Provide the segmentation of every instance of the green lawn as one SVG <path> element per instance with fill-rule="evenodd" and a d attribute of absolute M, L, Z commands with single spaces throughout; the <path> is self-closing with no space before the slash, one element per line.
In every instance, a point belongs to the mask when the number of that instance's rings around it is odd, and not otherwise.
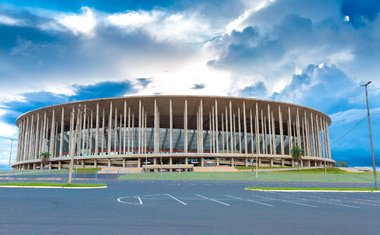
<path fill-rule="evenodd" d="M 297 167 L 258 167 L 258 169 L 285 169 L 290 168 L 292 169 Z M 238 170 L 245 170 L 249 169 L 252 170 L 252 166 L 236 166 L 234 167 Z M 256 168 L 254 165 L 253 167 L 254 171 Z"/>
<path fill-rule="evenodd" d="M 2 182 L 1 184 L 0 182 L 0 186 L 39 186 L 58 187 L 103 187 L 107 185 L 103 184 L 74 184 L 60 183 L 56 183 L 38 182 Z"/>
<path fill-rule="evenodd" d="M 297 170 L 292 170 L 280 171 L 276 171 L 276 173 L 300 173 L 317 174 L 325 174 L 325 168 L 320 168 L 306 169 L 302 169 L 302 167 L 299 171 Z M 331 168 L 326 168 L 327 173 L 340 174 L 349 174 L 349 172 L 347 172 L 338 168 L 330 167 Z M 365 174 L 367 174 L 366 172 Z"/>
<path fill-rule="evenodd" d="M 244 189 L 251 190 L 305 190 L 326 191 L 330 191 L 328 190 L 335 191 L 380 191 L 380 189 L 370 188 L 292 188 L 280 187 L 276 188 L 266 187 L 247 187 Z"/>
<path fill-rule="evenodd" d="M 373 177 L 371 174 L 361 173 L 351 174 L 353 173 L 328 173 L 326 178 L 324 173 L 298 173 L 298 171 L 291 171 L 289 172 L 259 172 L 257 181 L 271 181 L 294 182 L 336 182 L 341 183 L 345 182 L 350 183 L 373 183 Z M 119 179 L 135 179 L 164 180 L 249 180 L 256 181 L 256 176 L 255 172 L 247 171 L 241 172 L 180 172 L 146 173 L 128 173 L 119 176 Z M 379 180 L 380 182 L 380 175 Z"/>

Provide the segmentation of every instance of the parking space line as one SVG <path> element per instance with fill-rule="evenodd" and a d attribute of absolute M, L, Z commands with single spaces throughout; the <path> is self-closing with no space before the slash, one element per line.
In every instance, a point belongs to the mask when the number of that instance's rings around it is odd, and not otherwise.
<path fill-rule="evenodd" d="M 302 206 L 313 207 L 313 208 L 318 207 L 313 205 L 301 203 L 299 202 L 294 202 L 282 199 L 277 199 L 266 197 L 254 195 L 251 196 L 253 196 L 266 199 L 272 200 L 276 200 L 292 204 L 294 204 Z"/>
<path fill-rule="evenodd" d="M 176 198 L 169 194 L 165 194 L 168 196 L 182 204 L 186 206 L 187 204 L 184 202 Z"/>
<path fill-rule="evenodd" d="M 307 201 L 312 200 L 315 202 L 319 202 L 318 203 L 334 205 L 339 206 L 352 208 L 359 209 L 360 207 L 353 206 L 339 203 L 331 202 L 331 201 L 331 199 L 328 199 L 319 197 L 308 197 L 311 198 L 315 198 L 313 199 L 306 199 L 294 197 L 290 199 L 301 200 Z M 291 198 L 284 195 L 278 194 L 283 197 L 289 198 Z M 318 200 L 313 200 L 315 199 L 320 199 Z M 326 200 L 326 201 L 320 201 L 322 200 Z M 328 200 L 329 200 L 330 200 L 329 202 Z"/>
<path fill-rule="evenodd" d="M 237 197 L 229 195 L 225 195 L 225 196 L 240 200 L 246 201 L 259 204 L 267 206 L 273 207 L 273 205 L 269 204 L 256 201 L 250 199 L 242 198 Z"/>
<path fill-rule="evenodd" d="M 143 204 L 141 199 L 139 196 L 137 197 L 138 199 L 141 206 Z"/>
<path fill-rule="evenodd" d="M 215 199 L 209 198 L 205 196 L 197 194 L 195 194 L 196 196 L 209 200 L 219 203 L 226 206 L 230 206 L 230 204 L 225 203 Z"/>
<path fill-rule="evenodd" d="M 125 197 L 121 197 L 117 198 L 117 201 L 120 203 L 134 205 L 142 205 L 143 203 L 140 197 L 139 196 L 129 196 Z M 135 198 L 137 197 L 137 198 L 139 202 L 139 203 L 130 202 L 126 202 L 121 199 L 126 198 Z"/>

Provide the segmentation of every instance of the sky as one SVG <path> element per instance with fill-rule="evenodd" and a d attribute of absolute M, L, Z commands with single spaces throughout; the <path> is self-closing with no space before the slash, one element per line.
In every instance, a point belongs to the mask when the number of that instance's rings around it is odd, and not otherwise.
<path fill-rule="evenodd" d="M 177 1 L 87 0 L 60 1 L 56 0 L 0 0 L 0 168 L 7 168 L 9 159 L 11 139 L 15 139 L 12 154 L 15 161 L 18 130 L 14 121 L 23 113 L 43 106 L 78 100 L 135 95 L 174 94 L 239 96 L 289 102 L 317 109 L 329 115 L 332 120 L 330 128 L 332 159 L 346 161 L 349 166 L 368 166 L 372 165 L 366 109 L 365 90 L 360 85 L 372 80 L 368 88 L 375 156 L 380 167 L 380 16 L 380 3 L 376 0 L 250 0 Z"/>

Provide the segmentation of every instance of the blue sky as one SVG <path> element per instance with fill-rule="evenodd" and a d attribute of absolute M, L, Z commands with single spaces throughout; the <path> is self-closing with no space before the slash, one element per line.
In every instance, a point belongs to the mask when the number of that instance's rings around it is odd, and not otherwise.
<path fill-rule="evenodd" d="M 191 1 L 144 1 L 100 0 L 70 1 L 17 0 L 0 2 L 0 82 L 2 90 L 0 94 L 0 165 L 8 165 L 10 138 L 17 139 L 17 128 L 14 120 L 24 112 L 48 105 L 77 100 L 131 95 L 172 94 L 201 94 L 252 97 L 296 103 L 321 110 L 332 118 L 330 129 L 333 159 L 347 161 L 350 166 L 371 166 L 371 158 L 367 120 L 364 90 L 360 85 L 371 80 L 369 91 L 375 154 L 379 159 L 380 145 L 380 76 L 380 65 L 380 3 L 376 1 L 336 0 L 315 0 Z M 354 126 L 358 126 L 347 134 Z"/>

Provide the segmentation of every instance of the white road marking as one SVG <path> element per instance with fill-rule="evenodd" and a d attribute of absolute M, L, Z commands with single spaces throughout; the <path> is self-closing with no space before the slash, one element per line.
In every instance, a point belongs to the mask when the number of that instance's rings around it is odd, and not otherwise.
<path fill-rule="evenodd" d="M 277 199 L 266 197 L 254 195 L 253 196 L 266 199 L 272 200 L 276 200 L 288 203 L 299 205 L 301 206 L 314 207 L 314 208 L 318 206 L 310 205 L 311 204 L 306 204 L 298 202 L 294 202 L 282 199 Z"/>
<path fill-rule="evenodd" d="M 273 205 L 269 204 L 256 201 L 250 199 L 242 198 L 237 197 L 229 195 L 225 195 L 225 196 L 240 200 L 246 201 L 259 204 L 267 206 L 273 207 Z"/>
<path fill-rule="evenodd" d="M 117 198 L 117 201 L 121 203 L 133 205 L 142 205 L 143 203 L 140 197 L 138 196 L 127 196 L 125 197 L 121 197 Z M 139 203 L 127 202 L 126 202 L 121 199 L 126 198 L 132 198 L 130 197 L 134 198 L 138 197 L 137 198 L 139 201 Z"/>
<path fill-rule="evenodd" d="M 186 206 L 187 204 L 184 202 L 176 198 L 169 194 L 165 194 L 168 196 L 182 204 Z"/>
<path fill-rule="evenodd" d="M 230 206 L 231 205 L 217 200 L 215 199 L 209 198 L 205 196 L 197 194 L 196 193 L 197 196 L 202 198 L 216 202 L 226 206 Z"/>
<path fill-rule="evenodd" d="M 143 204 L 141 198 L 139 196 L 138 199 L 141 206 Z"/>
<path fill-rule="evenodd" d="M 315 202 L 321 203 L 323 204 L 327 204 L 346 207 L 352 208 L 359 209 L 360 207 L 353 206 L 344 204 L 331 202 L 331 199 L 324 198 L 318 197 L 311 197 L 309 198 L 322 199 L 320 200 L 309 199 L 305 199 L 294 197 L 291 199 L 300 200 L 308 201 L 313 200 Z M 289 197 L 282 195 L 280 196 L 284 197 L 289 198 Z M 320 201 L 322 200 L 327 200 L 325 201 Z"/>

